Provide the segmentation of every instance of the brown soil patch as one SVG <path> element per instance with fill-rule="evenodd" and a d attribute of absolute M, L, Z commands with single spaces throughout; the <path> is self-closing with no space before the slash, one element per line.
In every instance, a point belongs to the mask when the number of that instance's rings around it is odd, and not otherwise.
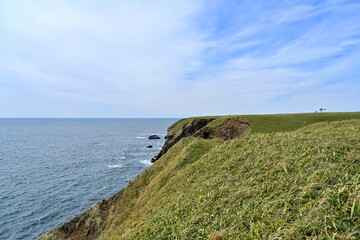
<path fill-rule="evenodd" d="M 237 121 L 231 120 L 223 123 L 217 126 L 211 128 L 207 127 L 207 126 L 201 129 L 194 134 L 194 137 L 198 137 L 206 139 L 216 139 L 229 140 L 237 138 L 241 138 L 245 136 L 248 132 L 250 129 L 250 124 L 248 123 Z"/>
<path fill-rule="evenodd" d="M 97 203 L 98 206 L 94 206 L 90 209 L 86 211 L 74 218 L 60 226 L 58 230 L 63 238 L 73 240 L 92 240 L 97 238 L 100 234 L 102 230 L 109 215 L 111 207 L 117 205 L 122 198 L 123 194 L 123 190 L 122 190 L 110 198 Z"/>

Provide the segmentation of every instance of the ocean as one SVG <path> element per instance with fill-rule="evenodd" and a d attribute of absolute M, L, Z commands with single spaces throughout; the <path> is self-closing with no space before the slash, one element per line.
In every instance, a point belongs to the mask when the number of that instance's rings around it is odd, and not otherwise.
<path fill-rule="evenodd" d="M 177 119 L 0 119 L 0 239 L 34 239 L 43 233 L 63 223 L 99 201 L 110 197 L 123 188 L 139 174 L 151 165 L 150 159 L 158 153 L 164 143 L 164 138 L 167 128 Z M 149 140 L 148 135 L 156 134 L 160 136 L 161 140 Z M 145 148 L 150 144 L 154 148 Z"/>

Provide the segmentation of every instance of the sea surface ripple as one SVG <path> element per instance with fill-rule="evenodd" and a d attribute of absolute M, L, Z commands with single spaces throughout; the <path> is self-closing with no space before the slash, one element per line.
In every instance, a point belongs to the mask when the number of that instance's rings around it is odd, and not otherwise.
<path fill-rule="evenodd" d="M 43 233 L 73 217 L 91 206 L 98 201 L 111 196 L 123 188 L 140 173 L 150 166 L 150 159 L 157 154 L 164 142 L 167 127 L 173 123 L 176 119 L 0 119 L 0 239 L 34 239 Z M 152 134 L 157 134 L 163 138 L 160 140 L 150 140 L 146 138 Z M 149 145 L 153 145 L 153 148 L 145 148 Z"/>

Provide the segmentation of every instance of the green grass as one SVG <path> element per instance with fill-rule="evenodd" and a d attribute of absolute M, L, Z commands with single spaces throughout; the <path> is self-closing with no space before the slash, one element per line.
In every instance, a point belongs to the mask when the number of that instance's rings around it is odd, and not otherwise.
<path fill-rule="evenodd" d="M 208 140 L 190 137 L 182 139 L 148 169 L 141 174 L 125 188 L 120 204 L 113 206 L 99 239 L 262 239 L 360 239 L 360 113 L 320 113 L 312 114 L 228 116 L 215 118 L 208 126 L 216 126 L 230 118 L 251 123 L 251 133 L 243 139 L 235 139 L 230 141 Z M 175 134 L 194 118 L 182 120 L 173 125 L 170 134 Z"/>
<path fill-rule="evenodd" d="M 292 132 L 282 132 L 270 134 L 255 133 L 242 140 L 235 140 L 228 142 L 188 138 L 182 140 L 150 168 L 138 177 L 125 191 L 125 198 L 122 204 L 116 207 L 102 235 L 101 239 L 239 239 L 301 239 L 305 238 L 328 239 L 359 239 L 360 232 L 360 121 L 351 121 L 315 124 Z"/>
<path fill-rule="evenodd" d="M 207 118 L 211 119 L 215 119 L 213 122 L 209 123 L 209 126 L 215 126 L 219 124 L 228 119 L 237 119 L 237 120 L 249 123 L 252 125 L 251 130 L 254 133 L 266 133 L 277 132 L 292 131 L 297 129 L 314 123 L 328 121 L 337 121 L 355 119 L 360 119 L 360 112 L 349 112 L 347 113 L 319 113 L 285 114 L 252 115 L 233 115 L 229 116 L 209 117 L 198 117 L 182 119 L 177 122 L 171 126 L 168 135 L 177 135 L 184 126 L 190 122 L 195 119 Z"/>

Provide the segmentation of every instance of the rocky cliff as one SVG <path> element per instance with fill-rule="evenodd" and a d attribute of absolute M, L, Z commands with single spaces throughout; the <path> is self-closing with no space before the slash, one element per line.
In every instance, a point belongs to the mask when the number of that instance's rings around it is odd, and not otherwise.
<path fill-rule="evenodd" d="M 154 162 L 159 159 L 177 143 L 182 139 L 188 137 L 193 137 L 207 139 L 231 140 L 231 139 L 244 137 L 250 128 L 250 124 L 237 120 L 238 119 L 227 118 L 215 121 L 214 125 L 208 125 L 218 118 L 204 118 L 184 119 L 177 122 L 168 128 L 168 132 L 166 136 L 166 141 L 159 154 L 151 160 Z M 112 197 L 97 203 L 90 209 L 86 211 L 41 237 L 40 239 L 52 239 L 52 237 L 56 236 L 61 239 L 88 240 L 96 239 L 99 235 L 104 227 L 105 223 L 109 216 L 112 207 L 121 203 L 123 192 L 123 190 Z"/>
<path fill-rule="evenodd" d="M 159 154 L 152 159 L 152 162 L 154 162 L 167 152 L 170 148 L 183 138 L 192 136 L 200 138 L 209 139 L 219 139 L 228 140 L 244 136 L 250 128 L 250 124 L 233 119 L 229 118 L 222 121 L 213 126 L 209 126 L 207 125 L 217 118 L 196 118 L 189 120 L 187 119 L 181 120 L 168 128 L 168 133 L 165 137 L 166 141 Z"/>
<path fill-rule="evenodd" d="M 349 119 L 360 119 L 360 113 L 329 113 L 327 114 L 296 114 L 193 118 L 180 120 L 169 128 L 165 146 L 154 164 L 142 173 L 125 188 L 111 198 L 101 201 L 85 212 L 40 237 L 40 239 L 192 239 L 328 239 L 360 239 L 360 201 L 359 197 L 360 167 L 360 120 L 338 121 Z"/>

